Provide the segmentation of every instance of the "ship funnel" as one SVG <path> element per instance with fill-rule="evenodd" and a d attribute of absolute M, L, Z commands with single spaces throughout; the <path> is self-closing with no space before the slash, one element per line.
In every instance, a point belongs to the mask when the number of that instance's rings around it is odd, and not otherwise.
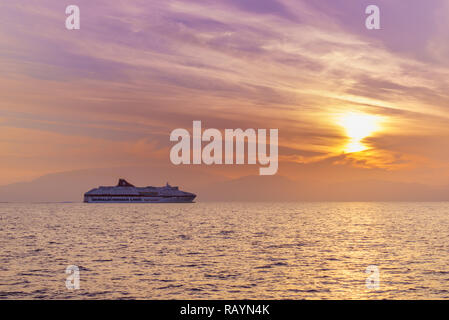
<path fill-rule="evenodd" d="M 129 183 L 124 179 L 119 179 L 118 185 L 116 186 L 123 187 L 133 187 L 135 186 Z"/>

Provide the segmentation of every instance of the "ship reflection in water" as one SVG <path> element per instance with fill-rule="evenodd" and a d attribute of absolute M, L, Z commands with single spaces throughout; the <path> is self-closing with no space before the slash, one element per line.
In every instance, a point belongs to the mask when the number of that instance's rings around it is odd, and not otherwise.
<path fill-rule="evenodd" d="M 181 191 L 178 187 L 170 186 L 167 182 L 167 185 L 163 187 L 155 187 L 151 186 L 143 187 L 136 187 L 123 179 L 119 179 L 117 186 L 101 186 L 98 188 L 93 189 L 84 194 L 84 202 L 89 203 L 191 203 L 195 199 L 196 195 L 192 193 Z"/>

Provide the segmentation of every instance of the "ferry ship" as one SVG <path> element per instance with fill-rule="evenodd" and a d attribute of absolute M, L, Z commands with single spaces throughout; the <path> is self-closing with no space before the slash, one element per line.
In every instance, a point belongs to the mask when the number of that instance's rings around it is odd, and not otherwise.
<path fill-rule="evenodd" d="M 117 186 L 101 186 L 98 188 L 92 189 L 84 194 L 84 202 L 87 203 L 192 203 L 196 196 L 195 194 L 179 190 L 179 188 L 175 186 L 171 186 L 167 183 L 165 187 L 155 187 L 151 186 L 143 187 L 136 187 L 128 182 L 124 179 L 119 179 Z"/>

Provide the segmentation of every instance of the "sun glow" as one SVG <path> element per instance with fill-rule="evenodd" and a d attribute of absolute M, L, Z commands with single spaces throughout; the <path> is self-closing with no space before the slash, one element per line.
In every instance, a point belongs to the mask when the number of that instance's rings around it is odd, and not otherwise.
<path fill-rule="evenodd" d="M 338 124 L 342 126 L 345 130 L 346 134 L 350 140 L 344 148 L 344 152 L 351 153 L 363 151 L 369 148 L 362 141 L 367 137 L 371 136 L 375 132 L 380 130 L 380 117 L 367 114 L 359 113 L 348 113 L 341 116 L 338 120 Z"/>

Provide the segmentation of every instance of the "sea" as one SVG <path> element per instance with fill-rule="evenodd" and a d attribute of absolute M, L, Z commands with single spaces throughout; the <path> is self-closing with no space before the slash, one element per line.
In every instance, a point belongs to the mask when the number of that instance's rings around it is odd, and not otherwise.
<path fill-rule="evenodd" d="M 0 203 L 0 299 L 299 299 L 449 299 L 449 202 L 418 203 L 408 202 L 376 203 L 321 202 L 299 203 L 198 203 L 188 204 L 114 204 L 48 203 L 34 204 Z"/>

